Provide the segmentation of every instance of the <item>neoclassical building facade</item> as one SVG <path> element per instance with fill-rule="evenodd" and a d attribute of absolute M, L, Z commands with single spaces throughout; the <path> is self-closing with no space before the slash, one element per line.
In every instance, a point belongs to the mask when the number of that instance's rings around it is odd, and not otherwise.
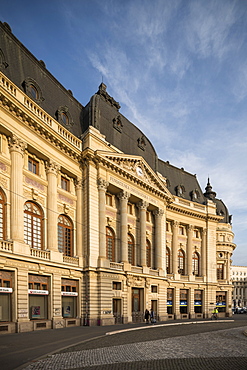
<path fill-rule="evenodd" d="M 221 316 L 231 316 L 232 285 L 230 275 L 231 256 L 235 247 L 230 216 L 224 203 L 216 197 L 209 180 L 203 193 L 195 176 L 158 158 L 152 143 L 136 126 L 120 113 L 120 105 L 108 93 L 103 82 L 85 107 L 49 73 L 43 61 L 39 61 L 16 39 L 7 23 L 0 23 L 0 271 L 0 333 L 19 332 L 80 325 L 103 325 L 143 321 L 143 314 L 146 308 L 153 309 L 158 321 L 178 319 L 210 317 L 213 309 L 217 304 Z"/>

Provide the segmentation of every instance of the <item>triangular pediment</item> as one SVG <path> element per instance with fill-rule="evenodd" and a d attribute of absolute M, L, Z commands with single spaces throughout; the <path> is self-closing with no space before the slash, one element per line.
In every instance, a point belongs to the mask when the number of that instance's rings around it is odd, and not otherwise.
<path fill-rule="evenodd" d="M 158 191 L 163 192 L 167 199 L 172 199 L 173 195 L 168 191 L 166 184 L 166 179 L 160 174 L 155 172 L 141 156 L 136 156 L 128 155 L 121 153 L 116 153 L 101 151 L 97 151 L 96 154 L 99 157 L 104 161 L 108 162 L 115 166 L 115 170 L 121 171 L 123 175 L 125 174 L 129 179 L 130 175 L 137 183 L 141 184 L 142 182 L 144 186 L 150 186 Z"/>

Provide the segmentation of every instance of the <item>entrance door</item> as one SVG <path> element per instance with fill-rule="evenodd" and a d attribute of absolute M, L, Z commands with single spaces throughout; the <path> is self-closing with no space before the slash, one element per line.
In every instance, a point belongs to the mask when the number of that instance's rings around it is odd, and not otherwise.
<path fill-rule="evenodd" d="M 122 323 L 121 305 L 121 299 L 113 299 L 113 315 L 115 319 L 115 324 L 120 323 Z"/>
<path fill-rule="evenodd" d="M 143 309 L 143 289 L 136 288 L 132 288 L 132 321 L 135 322 L 141 322 L 145 319 L 143 319 L 144 314 Z"/>

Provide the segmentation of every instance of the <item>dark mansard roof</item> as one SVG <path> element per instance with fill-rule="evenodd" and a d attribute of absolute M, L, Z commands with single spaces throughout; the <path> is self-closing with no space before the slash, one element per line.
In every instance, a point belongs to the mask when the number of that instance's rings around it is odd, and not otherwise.
<path fill-rule="evenodd" d="M 8 24 L 0 22 L 0 70 L 14 83 L 28 95 L 35 100 L 32 94 L 31 86 L 36 88 L 38 94 L 36 101 L 46 112 L 56 119 L 73 134 L 80 137 L 88 128 L 91 125 L 98 129 L 106 138 L 109 143 L 124 153 L 135 156 L 142 156 L 155 172 L 162 174 L 167 180 L 167 186 L 169 190 L 173 195 L 177 195 L 187 200 L 191 200 L 204 204 L 207 199 L 211 199 L 217 206 L 217 213 L 225 218 L 221 221 L 227 223 L 231 221 L 227 208 L 222 201 L 217 199 L 209 182 L 204 195 L 195 175 L 190 174 L 182 168 L 180 169 L 158 158 L 157 154 L 151 142 L 138 128 L 119 112 L 121 106 L 106 92 L 106 85 L 102 83 L 99 87 L 97 93 L 92 96 L 89 102 L 85 107 L 76 100 L 70 90 L 66 90 L 46 68 L 45 63 L 35 58 L 29 51 L 12 33 Z M 62 119 L 65 115 L 67 120 Z"/>

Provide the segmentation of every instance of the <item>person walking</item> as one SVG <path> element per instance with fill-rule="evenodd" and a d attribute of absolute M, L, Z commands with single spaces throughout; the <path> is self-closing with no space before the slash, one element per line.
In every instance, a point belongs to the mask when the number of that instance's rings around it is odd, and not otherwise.
<path fill-rule="evenodd" d="M 155 316 L 153 309 L 151 309 L 150 314 L 150 320 L 152 324 L 153 322 L 153 325 L 156 321 Z"/>
<path fill-rule="evenodd" d="M 144 317 L 147 325 L 149 322 L 149 318 L 150 314 L 148 309 L 146 309 L 145 312 Z"/>

